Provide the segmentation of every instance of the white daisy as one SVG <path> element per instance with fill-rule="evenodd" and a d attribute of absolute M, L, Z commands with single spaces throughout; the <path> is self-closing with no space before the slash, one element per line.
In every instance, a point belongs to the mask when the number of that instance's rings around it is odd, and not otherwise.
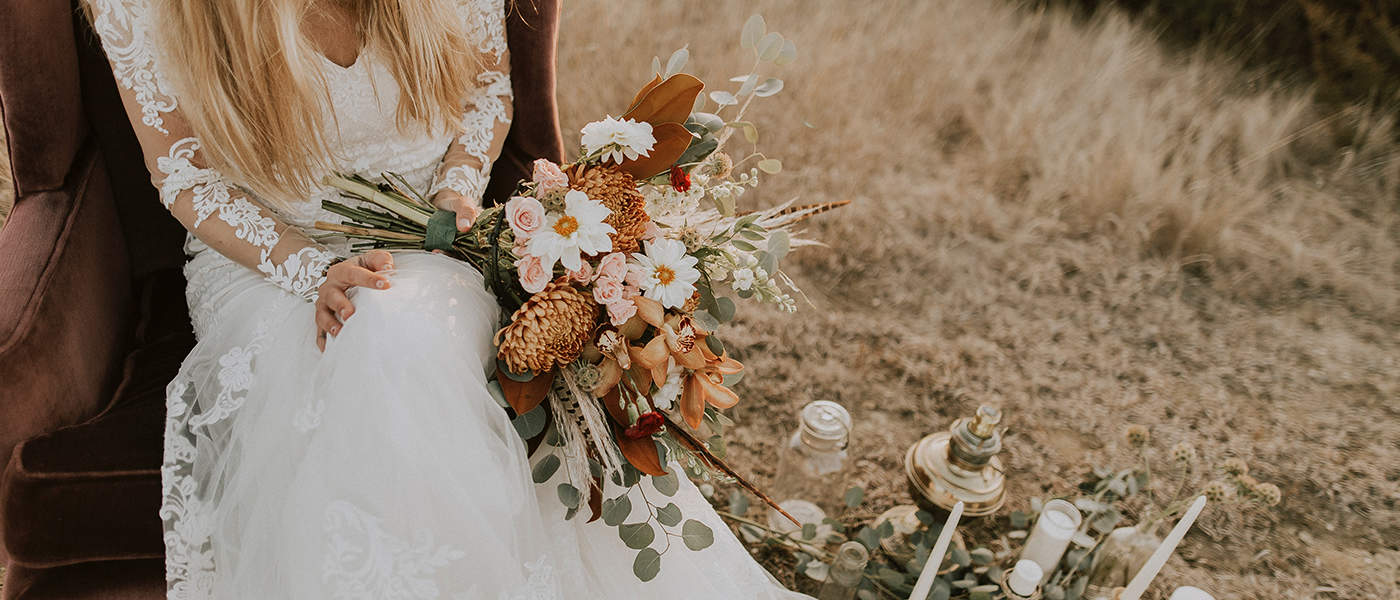
<path fill-rule="evenodd" d="M 661 238 L 645 243 L 645 254 L 637 253 L 632 255 L 634 262 L 629 267 L 638 286 L 645 291 L 643 296 L 657 301 L 667 308 L 681 308 L 695 290 L 695 284 L 701 273 L 695 268 L 698 258 L 686 254 L 686 246 L 678 240 Z"/>
<path fill-rule="evenodd" d="M 616 163 L 622 163 L 624 158 L 632 160 L 642 156 L 648 156 L 655 143 L 651 123 L 639 122 L 629 119 L 616 119 L 610 116 L 603 120 L 590 123 L 584 126 L 581 131 L 581 142 L 587 154 L 593 154 L 602 150 L 603 158 L 609 158 Z"/>
<path fill-rule="evenodd" d="M 600 202 L 588 198 L 586 194 L 577 190 L 570 190 L 564 197 L 565 206 L 562 213 L 555 212 L 547 215 L 545 226 L 536 231 L 528 241 L 527 253 L 540 257 L 546 269 L 552 270 L 556 262 L 561 262 L 568 271 L 578 271 L 581 267 L 583 255 L 594 255 L 608 252 L 613 248 L 609 236 L 615 229 L 603 221 L 610 215 L 610 210 Z"/>

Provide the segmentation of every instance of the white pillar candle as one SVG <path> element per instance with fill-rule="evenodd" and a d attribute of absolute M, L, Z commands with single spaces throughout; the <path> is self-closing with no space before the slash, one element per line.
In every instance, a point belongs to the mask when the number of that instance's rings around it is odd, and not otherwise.
<path fill-rule="evenodd" d="M 1034 561 L 1022 559 L 1017 562 L 1013 569 L 1007 576 L 1009 591 L 1019 597 L 1028 598 L 1034 595 L 1043 577 L 1043 572 L 1039 564 Z"/>
<path fill-rule="evenodd" d="M 908 600 L 923 600 L 927 598 L 947 550 L 964 509 L 964 503 L 959 501 L 954 506 L 943 526 L 942 530 L 934 545 Z"/>
<path fill-rule="evenodd" d="M 1134 577 L 1117 600 L 1138 600 L 1146 590 L 1148 586 L 1168 560 L 1176 547 L 1190 528 L 1206 504 L 1206 496 L 1199 496 L 1160 545 L 1149 558 L 1146 563 Z"/>
<path fill-rule="evenodd" d="M 1171 595 L 1169 600 L 1215 600 L 1210 594 L 1199 588 L 1188 586 L 1184 586 L 1176 589 Z"/>
<path fill-rule="evenodd" d="M 1082 515 L 1072 504 L 1064 500 L 1055 499 L 1045 504 L 1023 549 L 1019 559 L 1032 561 L 1040 566 L 1043 574 L 1041 583 L 1053 574 L 1071 539 L 1082 521 Z"/>

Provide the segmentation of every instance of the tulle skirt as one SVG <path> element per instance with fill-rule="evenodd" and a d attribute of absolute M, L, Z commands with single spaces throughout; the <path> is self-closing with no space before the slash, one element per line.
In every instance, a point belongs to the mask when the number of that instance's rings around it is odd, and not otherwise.
<path fill-rule="evenodd" d="M 713 546 L 692 552 L 671 535 L 657 535 L 651 547 L 663 552 L 659 577 L 643 583 L 633 574 L 634 551 L 604 522 L 586 523 L 587 511 L 567 522 L 555 491 L 565 469 L 543 484 L 534 484 L 525 446 L 487 388 L 487 374 L 494 365 L 490 340 L 500 314 L 479 273 L 456 261 L 426 253 L 399 253 L 390 290 L 353 289 L 356 312 L 321 354 L 314 344 L 313 306 L 261 280 L 258 275 L 207 250 L 197 253 L 185 270 L 198 342 L 169 388 L 161 515 L 164 522 L 169 593 L 172 598 L 554 599 L 559 598 L 806 598 L 785 590 L 755 562 L 688 480 L 669 499 L 647 484 L 632 491 L 633 522 L 648 519 L 647 502 L 675 502 L 687 516 L 707 524 L 715 534 Z M 610 485 L 609 499 L 624 492 Z"/>

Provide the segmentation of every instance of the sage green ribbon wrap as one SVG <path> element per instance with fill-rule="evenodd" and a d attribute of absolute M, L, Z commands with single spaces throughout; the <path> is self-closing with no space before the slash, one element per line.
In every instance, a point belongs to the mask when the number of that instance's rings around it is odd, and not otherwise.
<path fill-rule="evenodd" d="M 423 243 L 423 248 L 430 251 L 435 250 L 447 251 L 451 248 L 458 233 L 456 222 L 456 213 L 450 210 L 438 209 L 430 218 L 426 225 L 425 237 Z"/>

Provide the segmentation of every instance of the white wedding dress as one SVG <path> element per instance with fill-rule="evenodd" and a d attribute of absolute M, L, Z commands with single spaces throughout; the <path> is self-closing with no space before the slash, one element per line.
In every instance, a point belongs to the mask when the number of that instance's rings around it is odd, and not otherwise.
<path fill-rule="evenodd" d="M 685 477 L 672 501 L 717 534 L 710 548 L 693 552 L 670 535 L 659 535 L 651 547 L 663 552 L 659 577 L 643 584 L 632 572 L 633 556 L 612 526 L 585 523 L 587 511 L 567 522 L 555 491 L 565 469 L 542 485 L 533 484 L 525 446 L 486 387 L 498 310 L 479 273 L 451 259 L 424 253 L 397 253 L 389 290 L 354 289 L 355 314 L 322 353 L 315 347 L 312 300 L 330 260 L 348 253 L 344 242 L 315 242 L 303 230 L 316 220 L 337 220 L 319 207 L 326 189 L 295 204 L 296 210 L 271 211 L 206 163 L 178 108 L 177 93 L 161 69 L 148 0 L 91 0 L 94 19 L 163 202 L 190 231 L 187 298 L 198 341 L 168 389 L 162 507 L 169 597 L 246 599 L 399 598 L 543 599 L 570 598 L 806 598 L 783 589 L 749 554 Z M 462 131 L 441 135 L 400 132 L 394 125 L 398 91 L 386 66 L 369 52 L 348 68 L 318 57 L 333 103 L 325 120 L 338 170 L 372 177 L 386 171 L 400 172 L 418 189 L 447 187 L 479 198 L 509 121 L 510 87 L 501 0 L 459 0 L 459 10 L 476 45 L 496 64 L 479 77 L 480 87 L 464 108 Z M 642 492 L 655 501 L 663 496 L 645 484 L 632 492 L 633 521 L 649 518 Z"/>

